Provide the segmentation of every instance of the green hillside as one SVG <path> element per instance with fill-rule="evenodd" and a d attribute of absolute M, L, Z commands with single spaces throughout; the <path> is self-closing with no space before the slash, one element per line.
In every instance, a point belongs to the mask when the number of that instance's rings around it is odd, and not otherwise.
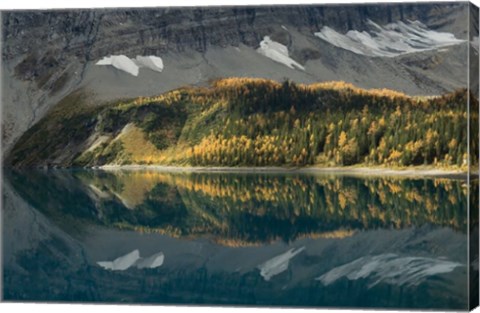
<path fill-rule="evenodd" d="M 307 166 L 311 165 L 334 166 L 361 164 L 367 166 L 396 166 L 429 165 L 437 167 L 465 168 L 467 157 L 467 90 L 461 90 L 439 97 L 424 98 L 410 97 L 398 92 L 386 90 L 364 90 L 342 82 L 321 83 L 309 85 L 299 85 L 287 81 L 280 83 L 263 79 L 229 78 L 212 82 L 211 87 L 186 87 L 154 97 L 140 98 L 100 105 L 86 105 L 82 92 L 76 92 L 68 97 L 23 136 L 14 148 L 7 162 L 16 167 L 47 166 L 98 166 L 108 164 L 149 164 L 203 166 Z"/>

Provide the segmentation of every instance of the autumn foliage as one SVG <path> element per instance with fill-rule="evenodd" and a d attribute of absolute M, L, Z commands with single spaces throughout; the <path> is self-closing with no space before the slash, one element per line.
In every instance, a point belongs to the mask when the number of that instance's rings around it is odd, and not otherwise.
<path fill-rule="evenodd" d="M 112 138 L 95 149 L 89 149 L 75 156 L 71 164 L 83 166 L 110 164 L 156 164 L 202 166 L 335 166 L 354 165 L 399 167 L 425 165 L 440 167 L 466 168 L 469 160 L 468 141 L 468 124 L 471 128 L 470 148 L 478 150 L 478 131 L 472 128 L 478 125 L 478 101 L 471 96 L 470 118 L 467 112 L 468 91 L 464 89 L 436 97 L 411 97 L 397 91 L 382 89 L 365 90 L 344 82 L 325 82 L 308 85 L 254 78 L 227 78 L 214 81 L 207 87 L 185 87 L 154 97 L 142 97 L 96 108 L 94 113 L 88 112 L 64 115 L 57 112 L 30 130 L 14 149 L 13 164 L 28 161 L 28 165 L 36 164 L 63 152 L 64 145 L 51 140 L 42 144 L 45 138 L 55 138 L 53 131 L 72 134 L 73 138 Z M 471 153 L 471 163 L 478 163 L 478 153 Z M 87 127 L 75 128 L 80 117 Z M 83 141 L 73 144 L 89 148 L 88 144 Z M 130 124 L 129 132 L 124 128 Z"/>

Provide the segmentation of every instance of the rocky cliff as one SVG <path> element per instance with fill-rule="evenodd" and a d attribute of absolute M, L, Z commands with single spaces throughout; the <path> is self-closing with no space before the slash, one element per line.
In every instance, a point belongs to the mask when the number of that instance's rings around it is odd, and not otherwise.
<path fill-rule="evenodd" d="M 435 4 L 320 6 L 226 7 L 47 11 L 15 11 L 2 13 L 2 67 L 3 145 L 6 154 L 24 132 L 43 117 L 48 110 L 68 94 L 80 88 L 86 90 L 92 104 L 119 98 L 153 95 L 185 85 L 202 84 L 213 78 L 229 76 L 252 76 L 281 80 L 286 77 L 299 82 L 334 80 L 345 80 L 364 87 L 385 87 L 413 94 L 439 94 L 466 85 L 464 69 L 466 65 L 467 43 L 438 50 L 428 50 L 417 53 L 403 54 L 394 58 L 370 57 L 339 48 L 315 36 L 325 25 L 343 34 L 350 30 L 362 31 L 367 29 L 369 20 L 381 25 L 403 21 L 421 21 L 429 30 L 452 33 L 458 40 L 469 39 L 467 25 L 468 5 L 464 3 Z M 141 71 L 137 78 L 113 68 L 96 66 L 96 62 L 108 55 L 152 55 L 161 57 L 165 65 L 163 72 Z M 287 48 L 290 57 L 303 68 L 290 68 L 255 51 L 266 36 Z"/>

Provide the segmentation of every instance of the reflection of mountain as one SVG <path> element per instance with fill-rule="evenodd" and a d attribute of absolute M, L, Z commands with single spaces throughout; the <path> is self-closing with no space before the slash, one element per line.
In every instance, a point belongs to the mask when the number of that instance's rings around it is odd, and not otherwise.
<path fill-rule="evenodd" d="M 347 177 L 265 174 L 192 174 L 149 172 L 55 171 L 31 171 L 27 173 L 12 173 L 12 182 L 20 194 L 39 209 L 56 219 L 80 221 L 124 229 L 167 234 L 174 237 L 208 236 L 215 242 L 233 246 L 243 246 L 278 240 L 291 241 L 297 238 L 339 238 L 353 235 L 356 230 L 383 228 L 399 228 L 429 224 L 446 226 L 465 232 L 466 224 L 466 197 L 462 182 L 444 179 L 416 180 L 387 178 L 363 179 Z"/>
<path fill-rule="evenodd" d="M 362 231 L 345 238 L 300 238 L 290 243 L 278 242 L 247 247 L 228 247 L 198 238 L 176 238 L 155 233 L 147 234 L 98 226 L 91 223 L 80 231 L 73 229 L 75 219 L 65 219 L 66 210 L 57 212 L 42 207 L 40 211 L 28 204 L 7 184 L 4 190 L 4 271 L 4 300 L 68 301 L 166 303 L 195 303 L 315 306 L 432 308 L 465 309 L 467 292 L 466 285 L 467 275 L 465 267 L 456 267 L 451 273 L 437 273 L 421 280 L 418 285 L 406 284 L 401 286 L 382 281 L 368 289 L 370 281 L 339 279 L 327 286 L 314 279 L 343 265 L 370 256 L 397 254 L 398 259 L 415 258 L 467 264 L 467 242 L 465 234 L 446 228 L 427 226 L 399 230 L 383 229 Z M 137 265 L 119 271 L 105 270 L 96 263 L 100 260 L 116 260 L 134 252 L 134 256 L 156 256 L 160 247 L 165 257 L 161 266 L 141 271 Z M 82 206 L 70 207 L 72 211 L 86 208 L 84 214 L 78 215 L 77 223 L 83 224 L 89 208 L 84 206 L 88 203 L 81 202 Z M 270 264 L 270 279 L 266 282 L 260 268 L 266 264 Z M 49 208 L 59 204 L 50 200 Z"/>
<path fill-rule="evenodd" d="M 3 87 L 2 98 L 5 120 L 4 144 L 8 152 L 23 133 L 57 105 L 58 101 L 74 90 L 83 89 L 92 97 L 91 104 L 123 98 L 154 95 L 186 85 L 203 84 L 214 78 L 238 76 L 247 77 L 263 77 L 278 80 L 287 77 L 296 82 L 328 81 L 341 79 L 357 83 L 366 88 L 393 88 L 412 94 L 439 94 L 467 85 L 466 77 L 468 42 L 467 22 L 470 7 L 467 2 L 439 4 L 427 3 L 356 5 L 270 6 L 136 9 L 4 12 L 3 25 L 3 62 L 2 81 L 6 82 Z M 439 42 L 452 41 L 459 45 L 428 51 L 420 51 L 391 58 L 369 56 L 376 46 L 362 45 L 367 55 L 355 53 L 339 47 L 332 41 L 327 42 L 315 36 L 327 26 L 339 36 L 349 32 L 360 35 L 368 33 L 374 41 L 375 37 L 370 20 L 379 25 L 378 35 L 392 35 L 391 28 L 405 24 L 411 28 L 401 38 L 401 42 L 409 42 L 406 48 L 416 48 L 418 44 L 413 42 L 419 30 L 431 39 L 433 34 L 437 40 L 422 40 L 423 48 L 440 47 Z M 270 49 L 257 49 L 265 40 L 266 35 L 271 38 Z M 382 53 L 398 51 L 398 42 L 394 40 L 396 50 L 379 49 Z M 117 66 L 97 66 L 99 62 L 105 64 L 112 62 Z M 350 40 L 345 48 L 355 48 Z M 292 60 L 299 64 L 293 69 Z M 419 22 L 426 25 L 418 28 Z"/>
<path fill-rule="evenodd" d="M 369 288 L 383 282 L 390 284 L 403 285 L 418 285 L 429 277 L 440 274 L 452 272 L 455 268 L 466 265 L 440 259 L 435 259 L 420 257 L 400 257 L 394 254 L 383 254 L 383 255 L 363 257 L 347 264 L 335 268 L 317 278 L 325 285 L 329 285 L 344 277 L 350 280 L 367 279 L 371 280 Z"/>

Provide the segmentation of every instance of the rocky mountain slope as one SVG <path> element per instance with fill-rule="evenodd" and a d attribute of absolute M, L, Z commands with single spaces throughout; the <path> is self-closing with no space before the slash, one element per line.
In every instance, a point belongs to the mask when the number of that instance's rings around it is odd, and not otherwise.
<path fill-rule="evenodd" d="M 363 87 L 387 87 L 411 94 L 426 95 L 443 93 L 466 85 L 465 70 L 469 38 L 467 22 L 468 7 L 467 3 L 446 3 L 442 4 L 419 4 L 391 5 L 235 7 L 51 11 L 2 12 L 2 65 L 3 145 L 6 155 L 21 135 L 38 121 L 63 98 L 81 87 L 92 104 L 125 97 L 150 96 L 185 85 L 203 85 L 211 79 L 229 76 L 251 76 L 281 80 L 286 77 L 294 81 L 306 83 L 330 80 L 345 80 Z M 315 35 L 327 27 L 342 35 L 350 31 L 371 31 L 371 22 L 391 29 L 400 22 L 419 21 L 428 32 L 449 34 L 456 44 L 386 57 L 372 57 L 339 47 Z M 135 70 L 137 55 L 143 57 L 153 56 L 162 59 L 162 67 L 142 66 L 136 76 L 123 70 L 126 64 Z M 125 57 L 122 62 L 108 66 L 95 65 L 101 60 L 112 55 Z"/>

